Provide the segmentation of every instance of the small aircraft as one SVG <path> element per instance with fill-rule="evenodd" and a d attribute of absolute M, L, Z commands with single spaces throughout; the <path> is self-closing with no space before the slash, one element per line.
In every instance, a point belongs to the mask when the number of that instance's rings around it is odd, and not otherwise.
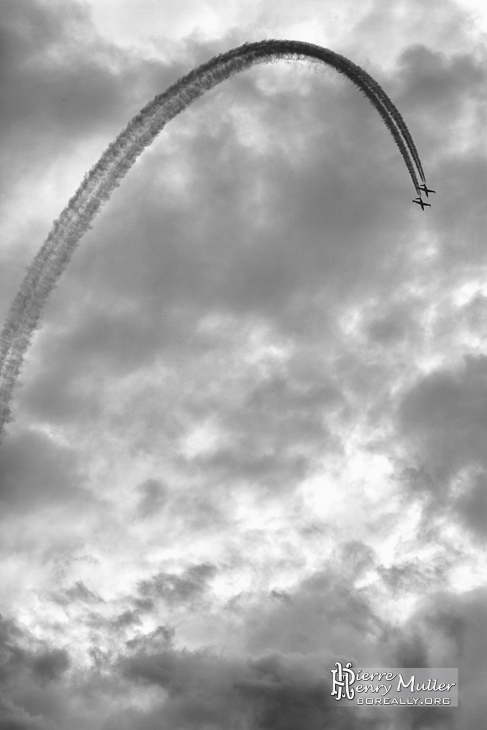
<path fill-rule="evenodd" d="M 427 203 L 424 202 L 420 197 L 417 198 L 412 200 L 412 202 L 417 204 L 421 206 L 421 207 L 424 212 L 425 207 L 431 207 L 431 204 Z"/>
<path fill-rule="evenodd" d="M 421 191 L 425 193 L 428 198 L 429 194 L 430 193 L 436 193 L 436 191 L 427 188 L 426 184 L 423 184 L 418 187 L 418 192 Z"/>

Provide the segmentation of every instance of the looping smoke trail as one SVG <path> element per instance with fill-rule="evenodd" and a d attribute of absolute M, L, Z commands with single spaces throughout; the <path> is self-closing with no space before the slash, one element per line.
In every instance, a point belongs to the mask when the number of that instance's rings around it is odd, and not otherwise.
<path fill-rule="evenodd" d="M 422 181 L 427 182 L 418 152 L 410 133 L 402 116 L 399 111 L 382 88 L 369 74 L 359 67 L 357 67 L 363 79 L 370 87 L 376 95 L 377 98 L 381 100 L 388 110 L 403 138 L 408 148 L 421 177 Z"/>
<path fill-rule="evenodd" d="M 256 43 L 246 44 L 213 58 L 190 72 L 152 100 L 131 120 L 125 129 L 108 147 L 98 162 L 84 178 L 83 182 L 53 225 L 52 229 L 27 271 L 19 291 L 12 304 L 0 336 L 0 441 L 5 424 L 10 420 L 10 402 L 32 334 L 38 326 L 43 309 L 49 295 L 68 263 L 80 239 L 90 227 L 93 219 L 137 158 L 168 122 L 198 98 L 227 78 L 258 63 L 264 63 L 286 58 L 297 60 L 311 59 L 329 65 L 348 78 L 362 91 L 380 115 L 391 134 L 404 160 L 416 191 L 419 185 L 415 167 L 424 181 L 424 176 L 418 153 L 402 117 L 392 102 L 375 80 L 357 65 L 333 51 L 306 42 L 283 40 L 265 40 Z"/>

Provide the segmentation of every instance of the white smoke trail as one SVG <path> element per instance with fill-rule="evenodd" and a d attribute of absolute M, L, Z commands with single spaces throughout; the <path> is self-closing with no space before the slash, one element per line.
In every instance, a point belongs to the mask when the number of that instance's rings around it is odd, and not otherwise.
<path fill-rule="evenodd" d="M 278 40 L 267 40 L 242 46 L 215 57 L 192 71 L 151 101 L 131 120 L 126 128 L 106 150 L 99 161 L 85 177 L 81 185 L 55 223 L 45 242 L 27 270 L 19 291 L 12 304 L 0 337 L 0 440 L 5 425 L 10 419 L 10 403 L 26 351 L 33 333 L 38 326 L 43 309 L 49 295 L 68 263 L 80 239 L 89 228 L 95 216 L 137 158 L 167 123 L 196 99 L 225 79 L 258 63 L 270 62 L 284 58 L 317 60 L 331 66 L 351 80 L 367 97 L 381 116 L 402 155 L 416 190 L 418 186 L 414 163 L 422 170 L 415 148 L 404 133 L 406 127 L 394 105 L 374 80 L 360 68 L 341 55 L 315 45 L 298 41 Z"/>

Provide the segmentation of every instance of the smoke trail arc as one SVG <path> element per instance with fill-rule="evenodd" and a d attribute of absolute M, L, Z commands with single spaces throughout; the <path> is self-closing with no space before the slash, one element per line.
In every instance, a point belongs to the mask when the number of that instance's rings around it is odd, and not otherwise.
<path fill-rule="evenodd" d="M 410 134 L 398 110 L 376 81 L 362 69 L 343 56 L 325 48 L 305 42 L 286 40 L 266 40 L 254 43 L 245 44 L 211 59 L 190 72 L 146 105 L 108 147 L 98 162 L 90 171 L 53 226 L 46 240 L 28 268 L 17 294 L 12 304 L 0 336 L 0 440 L 5 425 L 10 419 L 10 402 L 32 334 L 38 326 L 46 302 L 84 233 L 89 229 L 94 218 L 140 154 L 150 144 L 167 123 L 198 98 L 224 80 L 259 63 L 264 63 L 286 58 L 294 60 L 314 60 L 332 67 L 355 84 L 375 108 L 393 137 L 405 163 L 416 191 L 418 187 L 417 171 L 424 180 L 421 163 Z"/>
<path fill-rule="evenodd" d="M 361 77 L 363 82 L 368 85 L 371 90 L 387 109 L 406 145 L 414 162 L 423 182 L 426 182 L 423 167 L 417 149 L 405 122 L 400 112 L 386 93 L 374 78 L 369 75 L 365 70 L 349 61 L 350 64 L 354 66 L 357 73 Z"/>

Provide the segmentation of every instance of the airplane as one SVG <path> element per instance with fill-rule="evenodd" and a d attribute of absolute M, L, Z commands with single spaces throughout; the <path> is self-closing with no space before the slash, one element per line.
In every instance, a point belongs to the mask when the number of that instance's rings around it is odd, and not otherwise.
<path fill-rule="evenodd" d="M 421 207 L 424 212 L 425 207 L 431 207 L 431 204 L 427 203 L 423 203 L 425 202 L 421 199 L 421 197 L 416 198 L 418 199 L 413 199 L 412 202 L 417 204 L 421 206 Z"/>
<path fill-rule="evenodd" d="M 418 187 L 418 192 L 420 191 L 425 192 L 427 197 L 429 196 L 429 193 L 436 193 L 436 191 L 427 188 L 426 184 L 423 184 Z"/>

